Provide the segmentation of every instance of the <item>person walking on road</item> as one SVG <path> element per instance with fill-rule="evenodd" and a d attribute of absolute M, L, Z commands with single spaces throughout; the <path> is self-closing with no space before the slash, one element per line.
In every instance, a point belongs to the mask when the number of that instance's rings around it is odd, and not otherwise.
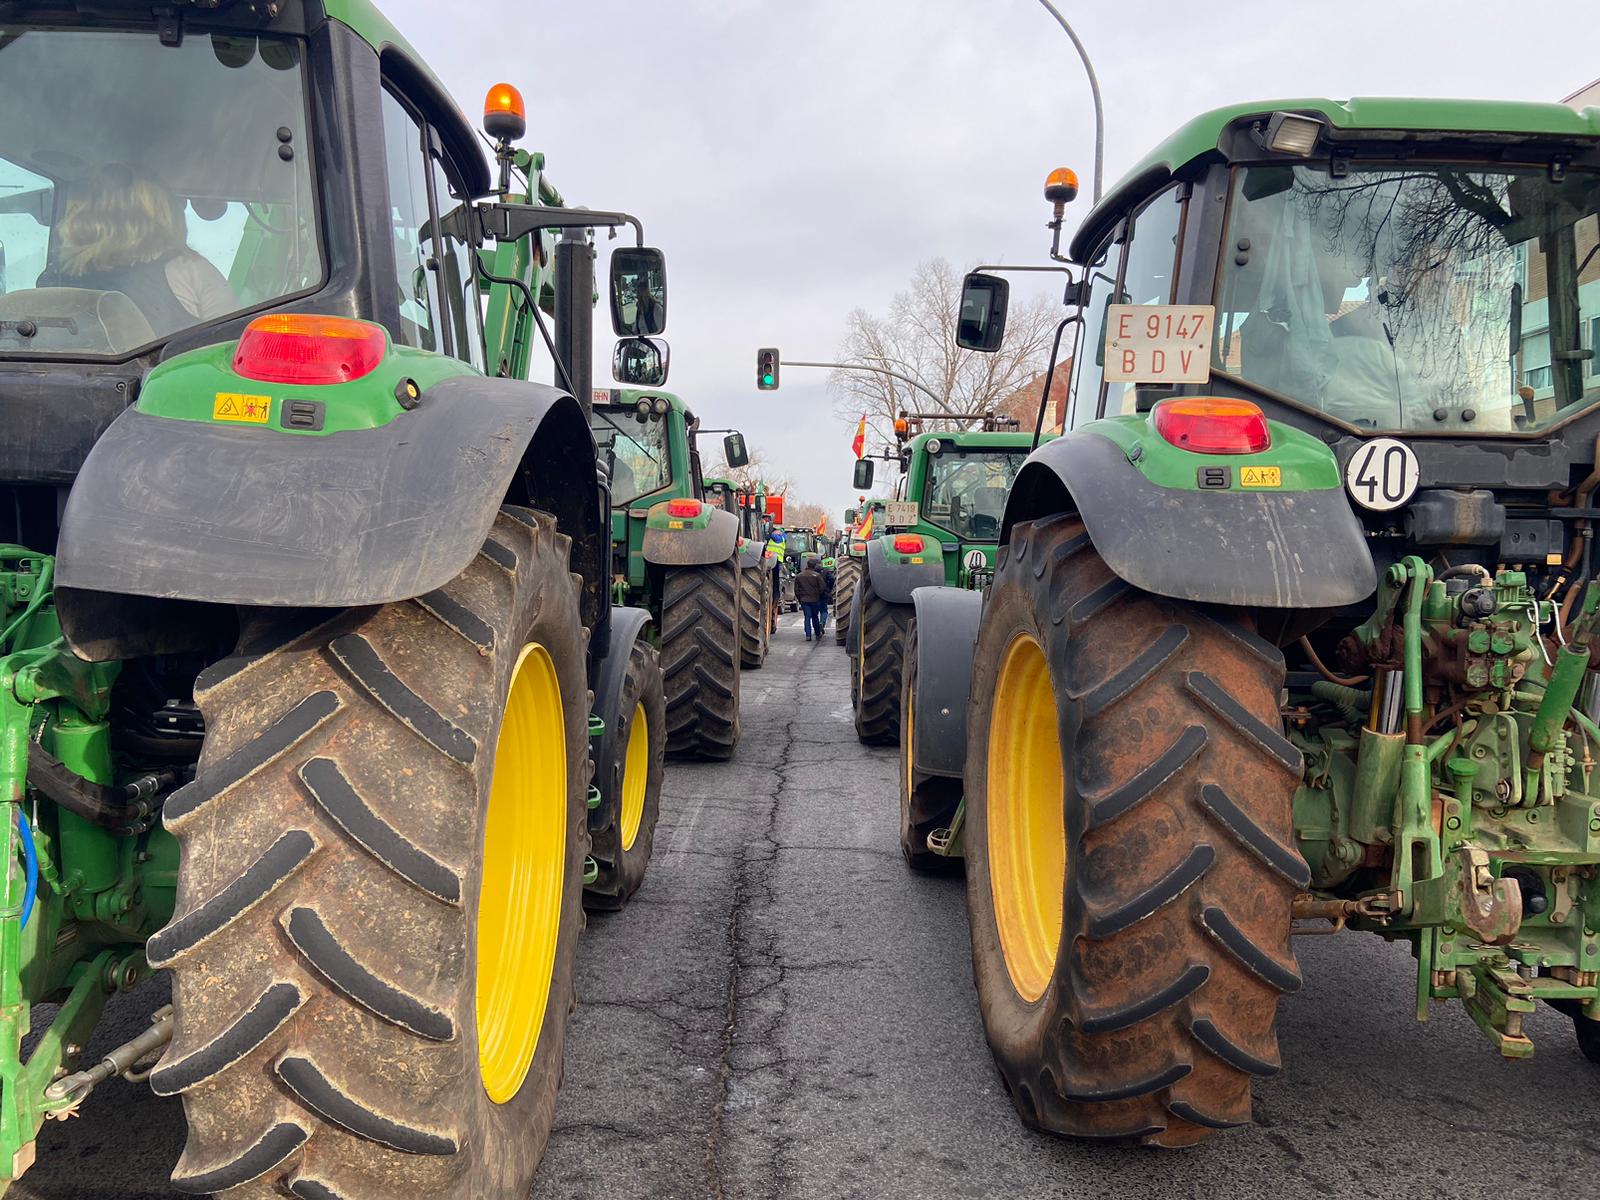
<path fill-rule="evenodd" d="M 794 594 L 803 611 L 806 641 L 812 642 L 814 633 L 816 642 L 821 641 L 827 622 L 828 586 L 815 556 L 806 558 L 804 567 L 794 579 Z"/>

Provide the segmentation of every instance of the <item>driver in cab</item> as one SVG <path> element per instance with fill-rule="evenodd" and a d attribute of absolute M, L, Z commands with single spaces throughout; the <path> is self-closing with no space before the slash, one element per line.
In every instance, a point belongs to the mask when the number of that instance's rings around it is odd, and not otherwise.
<path fill-rule="evenodd" d="M 53 264 L 40 279 L 40 285 L 121 293 L 135 304 L 157 334 L 171 332 L 236 311 L 240 305 L 229 284 L 215 266 L 188 246 L 183 203 L 154 177 L 121 163 L 103 165 L 68 205 L 57 230 Z"/>

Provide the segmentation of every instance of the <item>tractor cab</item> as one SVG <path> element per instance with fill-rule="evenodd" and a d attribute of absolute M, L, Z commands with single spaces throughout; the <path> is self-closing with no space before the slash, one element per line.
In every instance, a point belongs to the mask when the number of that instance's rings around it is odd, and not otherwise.
<path fill-rule="evenodd" d="M 947 584 L 968 587 L 975 573 L 992 568 L 1009 492 L 1033 446 L 1032 435 L 1021 432 L 1016 418 L 990 412 L 973 419 L 969 428 L 927 430 L 928 421 L 952 424 L 948 414 L 900 413 L 894 424 L 897 445 L 884 456 L 900 463 L 903 472 L 895 484 L 892 502 L 884 503 L 868 537 L 897 533 L 907 555 L 938 554 L 945 563 Z"/>
<path fill-rule="evenodd" d="M 1343 489 L 1363 528 L 1350 559 L 1374 552 L 1380 569 L 1411 550 L 1473 544 L 1509 560 L 1545 565 L 1582 541 L 1573 522 L 1550 512 L 1549 492 L 1567 493 L 1588 472 L 1600 423 L 1600 116 L 1555 105 L 1357 98 L 1240 105 L 1198 116 L 1159 146 L 1088 214 L 1071 243 L 1080 321 L 1067 423 L 1073 431 L 1103 420 L 1129 450 L 1141 429 L 1157 432 L 1138 469 L 1153 482 L 1187 463 L 1166 450 L 1226 454 L 1225 467 L 1191 483 L 1205 504 L 1299 487 Z M 1044 476 L 1024 471 L 1021 496 L 1032 504 Z M 1352 599 L 1314 588 L 1306 593 L 1335 605 Z M 1316 470 L 1329 448 L 1337 471 Z"/>

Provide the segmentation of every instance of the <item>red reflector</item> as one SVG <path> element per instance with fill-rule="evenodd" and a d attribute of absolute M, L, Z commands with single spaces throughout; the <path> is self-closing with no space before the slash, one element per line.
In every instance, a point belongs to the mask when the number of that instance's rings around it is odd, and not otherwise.
<path fill-rule="evenodd" d="M 375 370 L 387 351 L 387 339 L 382 327 L 340 317 L 299 314 L 270 314 L 253 320 L 241 336 L 233 362 L 234 373 L 254 380 L 304 385 L 339 384 L 363 377 Z"/>
<path fill-rule="evenodd" d="M 921 553 L 924 548 L 924 539 L 919 535 L 897 535 L 893 540 L 893 548 L 897 553 L 906 554 L 914 554 Z"/>
<path fill-rule="evenodd" d="M 1182 449 L 1198 453 L 1223 454 L 1248 454 L 1266 450 L 1271 444 L 1268 426 L 1262 411 L 1251 401 L 1231 398 L 1194 397 L 1165 400 L 1155 406 L 1152 415 L 1153 427 L 1163 439 Z"/>
<path fill-rule="evenodd" d="M 702 505 L 700 501 L 692 499 L 675 499 L 667 502 L 667 512 L 670 517 L 695 518 L 701 515 Z"/>

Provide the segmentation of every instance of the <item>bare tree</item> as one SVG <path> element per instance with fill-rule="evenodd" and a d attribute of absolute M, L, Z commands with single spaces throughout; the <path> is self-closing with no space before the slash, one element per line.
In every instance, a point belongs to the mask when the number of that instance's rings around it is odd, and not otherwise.
<path fill-rule="evenodd" d="M 962 279 L 948 260 L 937 258 L 920 263 L 907 290 L 896 295 L 886 316 L 855 309 L 847 318 L 847 332 L 839 352 L 839 361 L 886 368 L 921 383 L 932 396 L 884 374 L 835 370 L 830 379 L 837 415 L 853 427 L 864 413 L 870 428 L 882 438 L 891 438 L 894 417 L 900 410 L 970 414 L 999 408 L 1043 372 L 1060 311 L 1046 296 L 1011 306 L 1004 342 L 998 353 L 986 354 L 963 350 L 956 341 Z M 935 420 L 928 427 L 943 427 Z"/>
<path fill-rule="evenodd" d="M 759 447 L 747 446 L 748 462 L 739 468 L 729 468 L 725 463 L 707 471 L 714 477 L 731 479 L 741 487 L 752 487 L 762 482 L 772 483 L 777 482 L 786 486 L 787 479 L 774 479 L 775 473 L 766 451 Z"/>
<path fill-rule="evenodd" d="M 785 507 L 785 523 L 788 528 L 813 530 L 826 514 L 824 506 L 813 502 L 790 498 L 786 498 Z"/>

